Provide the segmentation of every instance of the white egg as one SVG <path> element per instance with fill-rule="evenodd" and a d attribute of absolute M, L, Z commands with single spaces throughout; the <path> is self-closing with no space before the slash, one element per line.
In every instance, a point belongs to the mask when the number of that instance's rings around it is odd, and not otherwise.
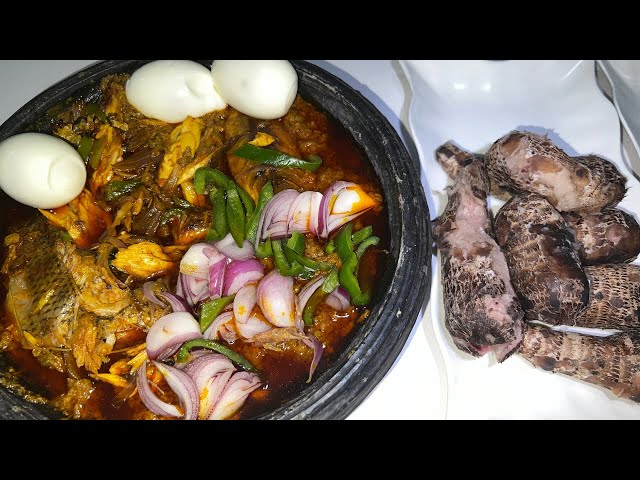
<path fill-rule="evenodd" d="M 135 71 L 127 82 L 126 87 L 126 96 L 129 103 L 146 116 L 170 123 L 182 122 L 187 116 L 199 117 L 209 112 L 226 108 L 227 104 L 215 90 L 213 84 L 209 70 L 202 65 L 192 61 L 184 60 L 159 60 L 147 64 Z"/>
<path fill-rule="evenodd" d="M 288 111 L 296 97 L 298 86 L 298 79 L 296 71 L 288 61 L 284 60 L 214 60 L 211 69 L 211 74 L 215 88 L 228 104 L 242 113 L 258 119 L 275 119 L 284 116 Z"/>
<path fill-rule="evenodd" d="M 80 194 L 84 187 L 86 179 L 86 167 L 81 157 L 73 147 L 60 138 L 40 133 L 23 133 L 8 138 L 0 143 L 0 188 L 7 194 L 19 202 L 36 208 L 49 209 L 63 206 Z"/>

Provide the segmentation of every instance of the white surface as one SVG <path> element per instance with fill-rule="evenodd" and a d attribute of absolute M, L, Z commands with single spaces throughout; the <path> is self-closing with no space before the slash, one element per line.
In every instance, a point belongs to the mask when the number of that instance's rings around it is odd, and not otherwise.
<path fill-rule="evenodd" d="M 445 413 L 441 387 L 443 382 L 427 341 L 426 332 L 420 321 L 413 330 L 409 341 L 395 365 L 373 392 L 351 415 L 349 419 L 420 419 L 443 418 Z M 384 114 L 406 143 L 410 152 L 414 151 L 413 145 L 400 119 L 406 116 L 409 94 L 397 61 L 341 61 L 312 61 L 340 78 L 360 92 Z M 45 88 L 93 62 L 85 60 L 67 60 L 63 61 L 0 61 L 0 124 L 15 111 Z"/>
<path fill-rule="evenodd" d="M 421 176 L 433 218 L 443 211 L 447 200 L 444 190 L 449 180 L 434 159 L 433 150 L 449 139 L 470 151 L 485 152 L 492 142 L 514 129 L 525 129 L 546 134 L 571 155 L 596 153 L 614 162 L 628 180 L 629 191 L 619 207 L 638 216 L 640 201 L 640 185 L 622 160 L 620 140 L 620 124 L 615 108 L 601 93 L 596 84 L 593 61 L 519 61 L 499 62 L 477 61 L 469 62 L 411 61 L 402 63 L 413 85 L 414 96 L 409 115 L 410 122 L 421 158 Z M 631 401 L 617 399 L 608 391 L 564 376 L 535 369 L 521 358 L 514 355 L 500 365 L 490 356 L 477 359 L 456 349 L 445 326 L 439 273 L 434 273 L 428 323 L 432 323 L 445 360 L 448 383 L 448 399 L 447 418 L 459 419 L 508 418 L 565 418 L 569 419 L 640 418 L 640 408 Z M 501 204 L 494 199 L 490 204 L 495 213 Z"/>

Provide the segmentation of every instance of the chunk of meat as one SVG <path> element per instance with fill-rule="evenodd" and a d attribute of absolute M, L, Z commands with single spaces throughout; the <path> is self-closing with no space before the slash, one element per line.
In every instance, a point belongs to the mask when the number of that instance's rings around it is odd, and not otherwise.
<path fill-rule="evenodd" d="M 161 186 L 165 184 L 176 168 L 180 166 L 181 158 L 186 155 L 188 159 L 186 163 L 193 158 L 200 144 L 202 129 L 204 125 L 202 120 L 199 118 L 188 117 L 171 132 L 166 152 L 158 170 L 157 182 Z M 177 171 L 175 180 L 177 181 Z"/>
<path fill-rule="evenodd" d="M 475 356 L 481 356 L 491 351 L 495 352 L 498 361 L 502 361 L 509 356 L 521 341 L 523 314 L 513 289 L 505 257 L 494 240 L 490 216 L 487 206 L 489 182 L 482 159 L 457 147 L 450 142 L 436 149 L 436 159 L 454 180 L 454 185 L 448 189 L 448 202 L 444 212 L 434 223 L 434 237 L 441 255 L 445 314 L 445 323 L 457 347 Z"/>
<path fill-rule="evenodd" d="M 147 241 L 143 241 L 119 250 L 111 264 L 122 271 L 140 280 L 145 280 L 155 278 L 173 272 L 177 267 L 179 263 L 175 261 L 165 252 L 161 246 L 153 242 Z"/>

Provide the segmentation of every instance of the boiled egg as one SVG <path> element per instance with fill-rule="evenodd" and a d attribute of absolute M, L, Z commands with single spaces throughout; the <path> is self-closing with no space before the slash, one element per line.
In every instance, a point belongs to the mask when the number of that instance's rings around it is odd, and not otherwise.
<path fill-rule="evenodd" d="M 170 123 L 180 123 L 188 117 L 199 117 L 209 112 L 226 108 L 227 104 L 215 90 L 212 81 L 210 71 L 202 65 L 192 61 L 184 60 L 159 60 L 147 64 L 135 71 L 127 82 L 125 91 L 127 99 L 135 108 L 147 117 Z"/>
<path fill-rule="evenodd" d="M 225 101 L 235 109 L 244 114 L 259 119 L 275 119 L 284 116 L 288 111 L 296 97 L 298 85 L 297 73 L 291 64 L 285 60 L 214 60 L 211 69 L 211 74 L 215 88 Z"/>
<path fill-rule="evenodd" d="M 56 208 L 66 204 L 80 194 L 84 187 L 86 179 L 86 167 L 81 157 L 75 149 L 62 139 L 49 135 L 38 133 L 23 133 L 8 138 L 0 143 L 0 188 L 7 194 L 19 202 L 37 208 L 47 209 Z"/>

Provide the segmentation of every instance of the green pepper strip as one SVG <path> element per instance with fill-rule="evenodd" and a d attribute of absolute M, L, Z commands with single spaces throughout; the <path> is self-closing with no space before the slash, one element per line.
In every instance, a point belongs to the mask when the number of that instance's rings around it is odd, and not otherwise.
<path fill-rule="evenodd" d="M 246 191 L 236 184 L 236 189 L 239 196 L 246 212 L 246 218 L 248 219 L 253 213 L 255 209 L 255 204 L 253 200 Z"/>
<path fill-rule="evenodd" d="M 245 237 L 245 212 L 237 189 L 234 186 L 227 189 L 226 192 L 227 199 L 226 208 L 227 220 L 231 234 L 239 248 L 242 248 Z"/>
<path fill-rule="evenodd" d="M 265 241 L 258 244 L 255 249 L 255 254 L 257 258 L 263 258 L 261 259 L 267 258 L 273 255 L 272 245 L 270 238 Z"/>
<path fill-rule="evenodd" d="M 194 188 L 197 194 L 205 194 L 212 185 L 219 188 L 226 189 L 236 184 L 220 170 L 207 167 L 202 167 L 197 169 L 194 175 Z"/>
<path fill-rule="evenodd" d="M 330 255 L 331 254 L 335 252 L 335 243 L 333 239 L 331 239 L 326 245 L 324 249 L 326 254 Z"/>
<path fill-rule="evenodd" d="M 201 333 L 205 331 L 228 305 L 234 301 L 235 294 L 228 296 L 212 299 L 202 304 L 200 311 L 200 327 Z"/>
<path fill-rule="evenodd" d="M 366 239 L 360 244 L 355 252 L 356 256 L 358 260 L 359 261 L 364 253 L 364 252 L 369 246 L 373 246 L 378 244 L 380 240 L 380 238 L 376 236 L 371 236 Z"/>
<path fill-rule="evenodd" d="M 353 252 L 354 246 L 352 240 L 352 223 L 350 222 L 343 227 L 335 238 L 335 244 L 337 253 L 339 257 L 344 264 L 347 260 Z"/>
<path fill-rule="evenodd" d="M 106 114 L 101 110 L 97 104 L 93 103 L 87 103 L 84 110 L 86 115 L 91 115 L 91 114 L 95 115 L 98 119 L 105 123 L 108 123 L 108 118 Z"/>
<path fill-rule="evenodd" d="M 174 218 L 179 218 L 185 213 L 183 208 L 172 208 L 165 211 L 161 216 L 159 222 L 159 226 L 162 226 L 169 222 Z"/>
<path fill-rule="evenodd" d="M 88 162 L 90 166 L 94 169 L 98 167 L 104 148 L 105 148 L 106 142 L 104 138 L 100 138 L 95 140 L 92 147 Z"/>
<path fill-rule="evenodd" d="M 284 254 L 281 241 L 271 241 L 275 265 L 282 276 L 294 276 L 302 274 L 306 268 L 296 261 L 295 261 L 290 264 Z"/>
<path fill-rule="evenodd" d="M 82 136 L 77 151 L 86 164 L 89 159 L 91 153 L 94 142 L 94 140 L 92 137 Z"/>
<path fill-rule="evenodd" d="M 296 262 L 309 269 L 314 271 L 323 270 L 327 270 L 331 269 L 332 265 L 326 262 L 317 262 L 301 255 L 285 244 L 283 247 L 284 254 L 288 261 L 292 264 Z"/>
<path fill-rule="evenodd" d="M 247 216 L 247 221 L 245 235 L 250 243 L 255 243 L 258 232 L 258 225 L 260 222 L 260 216 L 262 216 L 262 212 L 267 204 L 273 197 L 273 185 L 268 181 L 260 190 L 258 197 L 258 203 L 253 213 Z M 270 245 L 268 249 L 272 249 Z"/>
<path fill-rule="evenodd" d="M 323 301 L 339 286 L 339 276 L 336 269 L 332 268 L 320 287 L 314 292 L 307 302 L 303 310 L 303 320 L 305 325 L 309 326 L 313 325 L 313 320 L 316 308 Z"/>
<path fill-rule="evenodd" d="M 351 239 L 354 245 L 357 245 L 371 236 L 373 231 L 372 226 L 367 226 L 354 233 L 351 235 Z"/>
<path fill-rule="evenodd" d="M 104 197 L 106 201 L 110 201 L 115 200 L 129 193 L 136 187 L 142 183 L 139 179 L 133 179 L 131 180 L 125 180 L 123 181 L 115 180 L 107 184 L 104 189 Z"/>
<path fill-rule="evenodd" d="M 299 254 L 299 255 L 303 255 L 306 238 L 304 235 L 296 231 L 293 231 L 291 237 L 287 241 L 285 245 L 295 252 Z"/>
<path fill-rule="evenodd" d="M 212 219 L 210 229 L 206 237 L 206 242 L 211 242 L 220 240 L 225 237 L 229 230 L 229 226 L 227 220 L 227 215 L 224 195 L 225 191 L 214 187 L 210 195 L 210 200 L 213 207 L 212 214 Z"/>
<path fill-rule="evenodd" d="M 354 305 L 364 305 L 368 303 L 370 298 L 370 292 L 362 292 L 356 275 L 358 264 L 358 259 L 353 251 L 349 258 L 344 262 L 340 270 L 339 275 L 340 284 L 345 288 L 350 295 Z"/>
<path fill-rule="evenodd" d="M 235 150 L 232 154 L 253 161 L 278 167 L 300 168 L 316 172 L 322 163 L 321 159 L 314 155 L 310 155 L 307 161 L 270 149 L 258 147 L 249 144 L 245 144 Z"/>
<path fill-rule="evenodd" d="M 247 371 L 257 373 L 258 371 L 250 362 L 241 355 L 229 348 L 215 341 L 203 339 L 196 339 L 184 343 L 177 353 L 177 361 L 182 363 L 187 361 L 189 357 L 189 351 L 193 348 L 201 347 L 209 349 L 226 356 L 232 361 Z"/>

